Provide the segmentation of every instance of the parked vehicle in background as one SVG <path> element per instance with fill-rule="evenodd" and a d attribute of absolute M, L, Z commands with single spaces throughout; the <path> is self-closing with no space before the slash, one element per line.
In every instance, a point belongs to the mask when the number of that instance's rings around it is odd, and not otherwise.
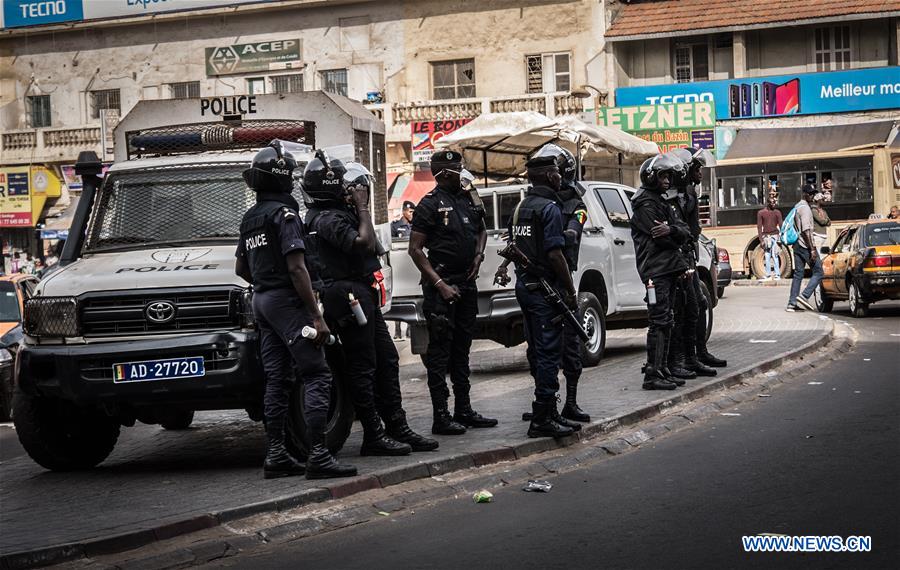
<path fill-rule="evenodd" d="M 730 285 L 732 278 L 732 267 L 730 261 L 730 257 L 727 250 L 721 247 L 717 247 L 717 266 L 718 270 L 717 285 L 717 297 L 722 298 L 725 292 L 725 288 Z"/>
<path fill-rule="evenodd" d="M 609 182 L 580 181 L 588 214 L 581 245 L 579 267 L 573 278 L 579 293 L 579 312 L 589 336 L 584 346 L 584 365 L 593 366 L 601 361 L 608 329 L 637 328 L 646 326 L 645 289 L 637 273 L 630 223 L 632 213 L 630 199 L 636 189 Z M 482 188 L 478 191 L 485 205 L 488 236 L 485 258 L 477 283 L 479 292 L 475 338 L 492 340 L 507 347 L 524 342 L 521 311 L 514 293 L 515 279 L 504 288 L 493 284 L 494 271 L 503 261 L 496 252 L 506 244 L 503 237 L 515 207 L 523 197 L 527 186 L 523 184 Z M 391 258 L 394 280 L 394 292 L 391 310 L 384 316 L 410 324 L 412 353 L 421 355 L 426 350 L 428 337 L 422 306 L 422 295 L 418 272 L 406 251 L 407 241 L 395 240 Z M 697 269 L 710 308 L 716 306 L 717 272 L 713 242 L 703 239 Z M 712 328 L 712 310 L 704 315 L 708 323 L 707 332 Z"/>
<path fill-rule="evenodd" d="M 840 233 L 831 248 L 823 248 L 823 278 L 820 286 L 815 293 L 815 305 L 820 312 L 826 313 L 832 311 L 834 302 L 848 300 L 852 316 L 861 318 L 867 316 L 871 304 L 878 301 L 900 299 L 900 222 L 878 219 L 851 225 Z"/>
<path fill-rule="evenodd" d="M 25 300 L 33 294 L 39 280 L 35 275 L 17 273 L 9 275 L 0 276 L 0 421 L 8 421 L 11 416 L 11 405 L 14 386 L 13 367 L 15 356 L 23 336 L 21 324 Z"/>

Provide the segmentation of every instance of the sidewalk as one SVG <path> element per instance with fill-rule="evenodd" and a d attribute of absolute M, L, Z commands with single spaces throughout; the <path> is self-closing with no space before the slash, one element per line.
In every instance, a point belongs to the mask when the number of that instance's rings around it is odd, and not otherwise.
<path fill-rule="evenodd" d="M 98 468 L 88 472 L 54 473 L 43 470 L 24 455 L 0 465 L 0 555 L 72 543 L 75 550 L 91 539 L 109 538 L 98 550 L 115 551 L 254 513 L 342 496 L 365 489 L 507 459 L 552 448 L 552 440 L 528 440 L 520 414 L 529 408 L 533 390 L 522 347 L 482 351 L 472 354 L 473 405 L 480 413 L 501 419 L 498 428 L 470 431 L 462 437 L 440 437 L 441 450 L 399 458 L 362 458 L 357 455 L 362 433 L 355 429 L 339 458 L 360 468 L 360 478 L 315 483 L 298 477 L 264 481 L 260 473 L 264 447 L 262 428 L 239 411 L 199 413 L 191 430 L 169 433 L 156 426 L 125 427 L 114 453 Z M 816 342 L 823 342 L 832 332 L 832 321 L 814 314 L 783 312 L 783 294 L 749 288 L 730 290 L 716 309 L 711 350 L 730 361 L 724 379 Z M 630 413 L 632 422 L 654 411 L 665 399 L 680 398 L 687 388 L 720 384 L 723 375 L 703 382 L 695 380 L 675 392 L 647 392 L 640 389 L 640 366 L 644 359 L 643 330 L 610 332 L 605 360 L 597 367 L 585 369 L 579 392 L 581 406 L 595 419 L 588 431 L 598 433 L 606 423 Z M 415 430 L 430 433 L 431 413 L 422 364 L 415 362 L 401 368 L 405 405 Z M 57 560 L 66 551 L 53 549 L 45 552 Z"/>

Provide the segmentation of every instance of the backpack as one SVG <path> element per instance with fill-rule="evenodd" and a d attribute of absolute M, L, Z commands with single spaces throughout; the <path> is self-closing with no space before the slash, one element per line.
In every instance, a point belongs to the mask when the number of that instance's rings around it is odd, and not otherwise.
<path fill-rule="evenodd" d="M 781 243 L 785 245 L 792 245 L 798 242 L 799 238 L 799 233 L 796 226 L 796 221 L 797 207 L 795 206 L 787 215 L 783 221 L 779 232 Z"/>

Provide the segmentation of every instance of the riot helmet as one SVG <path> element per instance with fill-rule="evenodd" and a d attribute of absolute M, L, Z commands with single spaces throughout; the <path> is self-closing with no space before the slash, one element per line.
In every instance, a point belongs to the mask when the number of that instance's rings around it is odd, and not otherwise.
<path fill-rule="evenodd" d="M 547 185 L 559 193 L 562 185 L 562 175 L 568 159 L 572 155 L 554 143 L 550 143 L 545 145 L 532 155 L 526 163 L 527 177 L 532 184 Z"/>
<path fill-rule="evenodd" d="M 326 152 L 320 149 L 316 151 L 314 158 L 307 164 L 303 174 L 303 191 L 311 202 L 338 202 L 342 200 L 344 193 L 344 177 L 347 172 L 347 168 L 341 160 L 329 158 Z"/>
<path fill-rule="evenodd" d="M 370 171 L 363 165 L 357 162 L 349 162 L 344 165 L 345 169 L 342 179 L 344 189 L 348 192 L 357 186 L 362 186 L 369 192 L 374 186 L 374 178 Z"/>
<path fill-rule="evenodd" d="M 702 169 L 716 166 L 716 160 L 713 154 L 707 149 L 691 147 L 684 149 L 690 156 L 690 160 L 687 164 L 687 175 L 688 183 L 695 184 L 700 184 L 702 181 Z"/>
<path fill-rule="evenodd" d="M 299 166 L 293 154 L 285 150 L 281 140 L 272 140 L 269 145 L 261 149 L 254 157 L 250 167 L 242 173 L 244 179 L 249 188 L 257 192 L 266 192 L 291 193 L 293 189 L 293 171 Z"/>
<path fill-rule="evenodd" d="M 667 154 L 659 154 L 646 160 L 640 167 L 640 177 L 643 188 L 663 193 L 671 186 L 673 173 L 684 167 L 683 164 L 679 159 Z"/>
<path fill-rule="evenodd" d="M 678 148 L 669 151 L 666 155 L 672 157 L 678 161 L 679 165 L 673 172 L 672 187 L 679 188 L 683 188 L 690 184 L 689 177 L 689 166 L 691 163 L 691 154 L 686 148 Z"/>

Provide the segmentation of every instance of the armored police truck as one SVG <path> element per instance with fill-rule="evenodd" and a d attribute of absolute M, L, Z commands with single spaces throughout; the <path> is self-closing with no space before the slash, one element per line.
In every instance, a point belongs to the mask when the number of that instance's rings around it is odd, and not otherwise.
<path fill-rule="evenodd" d="M 14 399 L 14 423 L 25 450 L 40 465 L 55 470 L 89 468 L 103 461 L 114 447 L 121 428 L 139 421 L 172 429 L 188 428 L 196 410 L 245 409 L 251 419 L 261 420 L 264 383 L 247 283 L 234 275 L 234 257 L 242 215 L 256 200 L 241 178 L 257 149 L 277 138 L 291 145 L 302 167 L 316 148 L 331 148 L 335 157 L 364 163 L 376 176 L 376 186 L 371 202 L 382 243 L 389 248 L 390 233 L 386 218 L 384 125 L 359 104 L 342 97 L 321 92 L 140 102 L 115 129 L 115 162 L 102 180 L 96 155 L 84 152 L 76 168 L 83 174 L 84 189 L 61 260 L 62 268 L 40 283 L 24 314 L 25 341 L 16 361 L 17 389 Z M 340 358 L 332 358 L 336 375 L 327 435 L 328 446 L 335 452 L 348 437 L 354 415 L 340 376 Z M 305 437 L 300 385 L 292 398 L 289 427 L 294 450 L 303 454 Z M 386 288 L 386 310 L 389 306 L 390 269 L 383 259 Z"/>

